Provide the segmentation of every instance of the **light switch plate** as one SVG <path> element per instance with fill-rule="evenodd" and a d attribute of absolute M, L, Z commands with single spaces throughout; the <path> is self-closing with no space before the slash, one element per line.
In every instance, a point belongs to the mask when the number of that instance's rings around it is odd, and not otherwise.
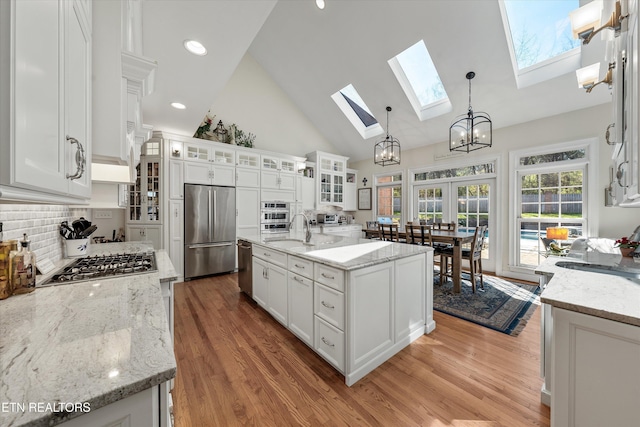
<path fill-rule="evenodd" d="M 114 216 L 112 216 L 112 211 L 110 210 L 96 210 L 93 215 L 94 219 L 110 219 Z"/>

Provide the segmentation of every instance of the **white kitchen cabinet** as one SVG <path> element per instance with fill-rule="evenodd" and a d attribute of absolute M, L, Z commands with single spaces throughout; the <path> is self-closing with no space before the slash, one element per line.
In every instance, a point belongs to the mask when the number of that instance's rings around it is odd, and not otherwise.
<path fill-rule="evenodd" d="M 269 263 L 255 256 L 252 259 L 252 270 L 253 298 L 259 305 L 265 309 L 267 309 L 268 303 L 268 264 Z"/>
<path fill-rule="evenodd" d="M 257 245 L 253 245 L 253 252 L 254 299 L 262 306 L 278 321 L 287 327 L 288 321 L 288 291 L 286 267 L 287 265 L 287 254 Z M 258 295 L 256 295 L 256 279 L 258 282 Z"/>
<path fill-rule="evenodd" d="M 169 223 L 168 246 L 170 259 L 175 269 L 179 276 L 183 276 L 184 250 L 184 235 L 184 202 L 181 200 L 169 200 Z"/>
<path fill-rule="evenodd" d="M 205 163 L 197 163 L 185 162 L 184 167 L 184 183 L 189 184 L 203 184 L 212 185 L 235 186 L 235 170 L 234 166 L 217 165 Z"/>
<path fill-rule="evenodd" d="M 314 339 L 313 292 L 313 282 L 311 278 L 291 272 L 288 272 L 288 329 L 309 346 L 312 347 Z M 314 266 L 311 262 L 311 268 Z M 289 258 L 295 258 L 290 256 Z"/>
<path fill-rule="evenodd" d="M 347 169 L 346 177 L 346 181 L 344 185 L 344 202 L 343 211 L 357 211 L 357 172 L 351 169 Z"/>
<path fill-rule="evenodd" d="M 150 129 L 145 129 L 142 120 L 142 98 L 153 92 L 155 73 L 157 62 L 142 55 L 141 40 L 142 22 L 141 7 L 135 7 L 139 0 L 129 0 L 118 2 L 93 2 L 95 21 L 93 27 L 93 42 L 95 47 L 93 58 L 93 116 L 101 118 L 93 123 L 93 157 L 93 162 L 136 166 L 136 144 L 144 143 L 149 137 Z M 136 137 L 147 134 L 139 142 Z"/>
<path fill-rule="evenodd" d="M 162 229 L 161 225 L 137 225 L 127 224 L 126 229 L 126 241 L 130 242 L 137 241 L 149 241 L 153 243 L 154 249 L 158 250 L 163 248 L 162 237 Z"/>
<path fill-rule="evenodd" d="M 259 170 L 257 169 L 242 167 L 236 167 L 236 177 L 235 181 L 237 187 L 247 187 L 259 189 L 261 184 L 260 179 L 261 175 Z"/>
<path fill-rule="evenodd" d="M 158 156 L 153 155 L 148 157 L 146 154 L 136 168 L 136 180 L 133 184 L 129 185 L 128 194 L 128 202 L 126 220 L 127 224 L 161 224 L 163 213 L 161 209 L 162 203 L 162 159 Z M 156 142 L 145 144 L 145 150 L 149 146 L 150 152 L 156 152 L 153 144 L 159 144 Z"/>
<path fill-rule="evenodd" d="M 244 151 L 240 148 L 236 148 L 236 166 L 245 168 L 260 169 L 261 165 L 261 155 L 251 151 L 253 149 L 246 149 L 249 151 Z"/>
<path fill-rule="evenodd" d="M 222 164 L 235 165 L 235 150 L 232 148 L 222 148 L 218 146 L 192 143 L 185 143 L 184 148 L 185 152 L 184 157 L 185 161 L 199 162 L 218 163 Z"/>
<path fill-rule="evenodd" d="M 322 227 L 322 233 L 327 234 L 331 234 L 340 235 L 345 237 L 349 237 L 358 238 L 362 237 L 362 226 L 358 224 L 353 224 L 349 225 L 328 226 L 324 225 Z"/>
<path fill-rule="evenodd" d="M 262 170 L 261 177 L 261 186 L 266 189 L 287 190 L 295 190 L 296 178 L 296 167 L 297 161 L 293 159 L 285 159 L 270 155 L 263 155 L 261 157 L 261 165 Z"/>
<path fill-rule="evenodd" d="M 288 279 L 286 270 L 282 267 L 269 263 L 267 272 L 268 290 L 268 298 L 267 309 L 269 312 L 275 319 L 286 327 L 288 326 Z"/>
<path fill-rule="evenodd" d="M 0 41 L 0 75 L 6 76 L 0 80 L 0 137 L 3 154 L 0 158 L 0 188 L 3 199 L 24 200 L 67 203 L 91 197 L 90 169 L 87 162 L 92 152 L 91 129 L 91 3 L 70 0 L 30 2 L 12 0 L 0 2 L 0 26 L 7 30 Z"/>
<path fill-rule="evenodd" d="M 169 199 L 184 199 L 184 162 L 177 160 L 169 160 Z"/>
<path fill-rule="evenodd" d="M 346 165 L 349 158 L 317 151 L 312 153 L 307 154 L 307 158 L 316 164 L 316 198 L 317 206 L 323 205 L 344 206 L 344 186 L 346 179 Z"/>
<path fill-rule="evenodd" d="M 236 236 L 259 234 L 260 232 L 260 188 L 240 187 L 236 187 Z"/>
<path fill-rule="evenodd" d="M 640 327 L 613 321 L 553 307 L 552 312 L 553 322 L 552 365 L 551 426 L 575 427 L 620 426 L 636 426 L 640 417 L 640 366 Z"/>
<path fill-rule="evenodd" d="M 298 174 L 296 177 L 296 202 L 301 204 L 302 210 L 313 210 L 315 207 L 315 180 L 311 178 Z"/>
<path fill-rule="evenodd" d="M 142 391 L 133 395 L 97 409 L 91 409 L 91 411 L 69 421 L 59 424 L 62 427 L 84 427 L 88 426 L 99 427 L 128 427 L 132 426 L 149 427 L 168 427 L 170 424 L 166 418 L 160 415 L 164 412 L 166 414 L 167 410 L 166 406 L 161 404 L 160 396 L 162 396 L 168 384 L 165 383 Z"/>

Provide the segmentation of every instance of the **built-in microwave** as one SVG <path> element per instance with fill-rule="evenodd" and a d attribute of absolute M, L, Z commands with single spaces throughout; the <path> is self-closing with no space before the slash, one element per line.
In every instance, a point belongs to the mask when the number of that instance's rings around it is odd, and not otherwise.
<path fill-rule="evenodd" d="M 288 222 L 286 223 L 265 223 L 261 224 L 261 233 L 285 233 L 289 232 L 289 224 Z"/>
<path fill-rule="evenodd" d="M 331 224 L 338 224 L 339 220 L 339 218 L 337 214 L 317 214 L 317 221 L 318 223 Z"/>
<path fill-rule="evenodd" d="M 261 202 L 261 232 L 266 233 L 289 232 L 290 214 L 290 206 L 288 202 L 276 201 L 268 201 L 264 202 Z"/>

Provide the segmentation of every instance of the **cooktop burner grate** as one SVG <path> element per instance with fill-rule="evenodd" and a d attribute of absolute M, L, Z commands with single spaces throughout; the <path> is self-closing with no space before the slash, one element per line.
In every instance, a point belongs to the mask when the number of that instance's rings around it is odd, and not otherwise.
<path fill-rule="evenodd" d="M 139 274 L 157 271 L 155 256 L 153 252 L 142 253 L 97 255 L 80 258 L 59 271 L 43 284 L 42 286 L 91 280 L 103 278 L 110 278 L 128 275 Z"/>

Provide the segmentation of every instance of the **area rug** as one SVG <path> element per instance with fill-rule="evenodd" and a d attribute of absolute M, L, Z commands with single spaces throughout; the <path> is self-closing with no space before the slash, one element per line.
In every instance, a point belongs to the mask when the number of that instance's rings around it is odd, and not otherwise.
<path fill-rule="evenodd" d="M 484 291 L 477 289 L 476 294 L 472 293 L 471 283 L 467 274 L 463 274 L 460 294 L 453 293 L 453 282 L 449 281 L 440 286 L 438 273 L 434 271 L 434 302 L 433 309 L 463 319 L 512 336 L 516 336 L 523 330 L 536 307 L 540 305 L 540 288 L 536 285 L 510 281 L 491 276 L 484 275 Z"/>

